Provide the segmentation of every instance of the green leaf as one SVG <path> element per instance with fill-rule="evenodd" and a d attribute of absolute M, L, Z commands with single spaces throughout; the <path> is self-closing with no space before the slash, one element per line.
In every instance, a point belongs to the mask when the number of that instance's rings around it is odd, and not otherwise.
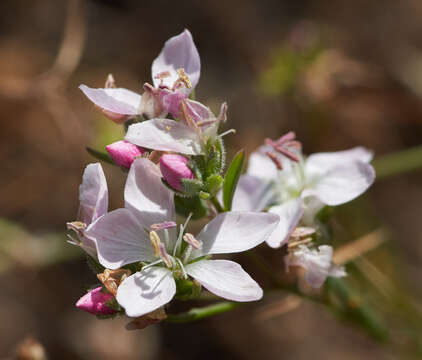
<path fill-rule="evenodd" d="M 92 148 L 90 147 L 86 147 L 87 152 L 98 160 L 106 162 L 110 164 L 115 165 L 117 166 L 112 159 L 108 154 Z"/>
<path fill-rule="evenodd" d="M 245 159 L 245 153 L 243 149 L 236 154 L 231 163 L 229 167 L 225 176 L 223 187 L 223 203 L 225 211 L 230 211 L 232 206 L 232 202 L 233 198 L 237 185 L 244 163 Z"/>

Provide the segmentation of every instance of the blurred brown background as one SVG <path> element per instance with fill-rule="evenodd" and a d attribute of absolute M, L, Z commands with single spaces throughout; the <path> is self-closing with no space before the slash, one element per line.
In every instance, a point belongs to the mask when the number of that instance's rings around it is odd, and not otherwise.
<path fill-rule="evenodd" d="M 229 126 L 238 129 L 237 135 L 225 138 L 231 151 L 244 147 L 250 152 L 267 136 L 274 138 L 292 129 L 304 143 L 305 152 L 339 150 L 361 144 L 382 154 L 420 144 L 422 132 L 422 2 L 417 0 L 351 1 L 302 0 L 298 1 L 262 0 L 204 1 L 74 0 L 5 0 L 0 2 L 0 304 L 0 359 L 12 356 L 18 343 L 28 336 L 34 336 L 43 344 L 50 359 L 326 359 L 397 358 L 397 353 L 377 343 L 357 329 L 338 322 L 326 309 L 310 303 L 286 300 L 283 294 L 200 323 L 181 325 L 163 324 L 132 333 L 124 329 L 126 319 L 100 321 L 72 306 L 95 279 L 84 262 L 65 240 L 65 222 L 74 219 L 78 204 L 77 192 L 83 169 L 93 159 L 84 151 L 87 145 L 99 148 L 122 136 L 122 129 L 103 118 L 77 88 L 80 83 L 101 88 L 108 73 L 113 73 L 118 85 L 139 92 L 143 82 L 150 81 L 150 66 L 166 39 L 188 28 L 192 32 L 201 57 L 202 71 L 196 97 L 216 110 L 224 99 L 229 103 Z M 393 278 L 416 298 L 421 297 L 422 250 L 420 226 L 421 171 L 378 182 L 363 199 L 338 210 L 339 233 L 349 240 L 384 225 L 393 234 L 392 241 L 376 261 L 383 273 Z M 121 205 L 123 178 L 115 168 L 104 165 L 112 196 L 111 208 Z M 281 257 L 272 255 L 276 271 L 282 271 Z"/>

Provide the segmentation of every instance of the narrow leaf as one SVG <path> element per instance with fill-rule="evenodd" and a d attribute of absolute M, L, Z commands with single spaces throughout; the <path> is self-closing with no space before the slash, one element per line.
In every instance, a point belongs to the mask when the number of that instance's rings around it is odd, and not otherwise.
<path fill-rule="evenodd" d="M 92 148 L 90 147 L 86 147 L 87 152 L 98 160 L 106 162 L 110 164 L 115 165 L 117 166 L 112 159 L 108 154 Z"/>
<path fill-rule="evenodd" d="M 229 167 L 225 176 L 223 187 L 223 203 L 225 211 L 230 211 L 231 209 L 233 197 L 236 189 L 237 185 L 244 164 L 245 158 L 245 154 L 243 149 L 236 154 L 231 163 Z"/>

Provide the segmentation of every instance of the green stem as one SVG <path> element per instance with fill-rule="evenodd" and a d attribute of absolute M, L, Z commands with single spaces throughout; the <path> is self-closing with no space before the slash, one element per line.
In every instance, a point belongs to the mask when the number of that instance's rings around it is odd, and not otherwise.
<path fill-rule="evenodd" d="M 220 213 L 224 212 L 224 210 L 219 201 L 214 195 L 213 197 L 210 198 L 212 199 L 210 199 L 212 203 L 215 207 L 218 213 Z"/>
<path fill-rule="evenodd" d="M 196 321 L 230 311 L 236 308 L 240 304 L 234 302 L 224 301 L 204 307 L 200 308 L 193 308 L 186 312 L 178 314 L 168 314 L 166 321 L 174 323 L 184 323 Z"/>
<path fill-rule="evenodd" d="M 325 303 L 329 308 L 335 312 L 341 317 L 350 322 L 358 325 L 365 329 L 372 337 L 383 342 L 388 339 L 388 330 L 375 311 L 363 302 L 360 296 L 349 287 L 347 285 L 344 280 L 333 278 L 327 278 L 325 285 L 326 298 Z"/>
<path fill-rule="evenodd" d="M 416 170 L 422 168 L 422 145 L 378 157 L 374 159 L 373 164 L 376 171 L 377 179 L 381 179 L 400 174 Z"/>

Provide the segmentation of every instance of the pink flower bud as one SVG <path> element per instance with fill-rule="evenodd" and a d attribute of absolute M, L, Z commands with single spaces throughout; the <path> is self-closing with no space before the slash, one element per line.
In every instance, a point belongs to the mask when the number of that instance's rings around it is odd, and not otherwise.
<path fill-rule="evenodd" d="M 78 300 L 76 307 L 87 312 L 91 313 L 95 315 L 110 315 L 115 313 L 116 311 L 106 305 L 106 302 L 114 298 L 113 294 L 102 292 L 102 287 L 98 287 L 90 291 Z"/>
<path fill-rule="evenodd" d="M 181 179 L 194 179 L 194 174 L 188 166 L 188 159 L 183 156 L 175 154 L 163 154 L 160 159 L 160 166 L 161 172 L 164 178 L 170 186 L 177 190 L 182 191 L 182 186 Z"/>
<path fill-rule="evenodd" d="M 136 157 L 142 155 L 145 151 L 144 149 L 128 142 L 124 140 L 118 141 L 106 146 L 106 149 L 116 164 L 123 167 L 129 168 Z"/>

